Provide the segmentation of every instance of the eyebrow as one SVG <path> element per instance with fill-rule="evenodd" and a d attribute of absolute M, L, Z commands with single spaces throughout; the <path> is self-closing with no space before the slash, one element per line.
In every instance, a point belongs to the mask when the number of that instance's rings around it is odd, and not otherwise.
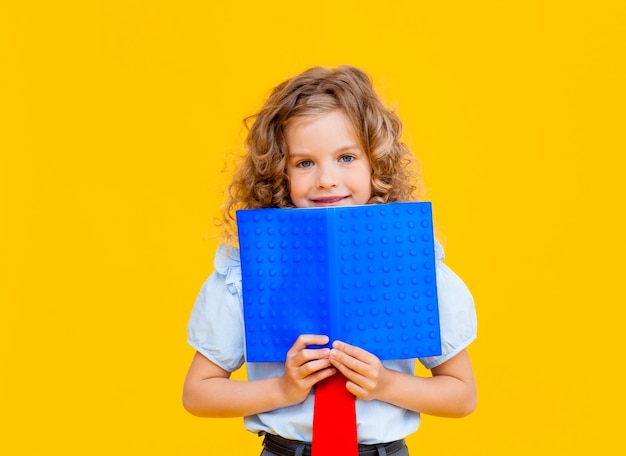
<path fill-rule="evenodd" d="M 360 145 L 356 144 L 351 144 L 353 145 L 346 145 L 339 148 L 333 151 L 333 153 L 339 153 L 352 150 L 357 150 L 363 154 L 363 150 Z M 307 157 L 312 155 L 314 155 L 308 152 L 294 152 L 288 151 L 288 157 Z"/>

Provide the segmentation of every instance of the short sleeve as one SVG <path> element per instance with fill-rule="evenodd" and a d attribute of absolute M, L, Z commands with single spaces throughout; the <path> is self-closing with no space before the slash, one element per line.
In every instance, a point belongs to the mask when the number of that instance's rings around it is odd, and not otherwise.
<path fill-rule="evenodd" d="M 215 262 L 215 270 L 204 283 L 198 295 L 188 323 L 188 343 L 208 359 L 225 370 L 232 372 L 241 367 L 244 362 L 244 333 L 243 312 L 240 298 L 241 276 L 238 251 L 231 247 L 223 245 L 217 250 Z"/>
<path fill-rule="evenodd" d="M 436 276 L 441 334 L 442 354 L 434 357 L 420 358 L 420 362 L 428 369 L 435 367 L 450 359 L 467 347 L 477 336 L 477 321 L 473 297 L 464 282 L 447 266 L 443 262 L 444 256 L 442 248 L 437 242 L 435 246 L 436 262 Z"/>

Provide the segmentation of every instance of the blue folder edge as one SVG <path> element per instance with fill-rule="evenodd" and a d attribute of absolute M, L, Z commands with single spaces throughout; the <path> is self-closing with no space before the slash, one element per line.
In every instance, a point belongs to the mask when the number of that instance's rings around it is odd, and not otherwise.
<path fill-rule="evenodd" d="M 432 206 L 428 201 L 377 205 L 297 209 L 258 209 L 237 211 L 237 216 L 242 274 L 247 362 L 284 362 L 286 354 L 299 334 L 328 334 L 331 341 L 339 339 L 370 351 L 381 359 L 404 359 L 440 355 L 441 347 L 436 282 Z"/>

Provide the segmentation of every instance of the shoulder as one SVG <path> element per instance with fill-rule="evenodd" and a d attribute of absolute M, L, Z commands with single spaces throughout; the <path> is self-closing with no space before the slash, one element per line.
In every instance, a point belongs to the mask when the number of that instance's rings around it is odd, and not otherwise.
<path fill-rule="evenodd" d="M 435 251 L 436 271 L 437 285 L 438 293 L 445 292 L 454 292 L 457 298 L 463 298 L 473 300 L 470 292 L 463 280 L 450 268 L 444 263 L 445 256 L 443 248 L 439 242 L 435 241 L 434 249 Z"/>
<path fill-rule="evenodd" d="M 462 279 L 443 262 L 444 256 L 443 247 L 435 241 L 436 275 L 442 345 L 442 355 L 438 357 L 426 358 L 421 359 L 422 363 L 428 368 L 434 367 L 451 358 L 465 348 L 476 338 L 477 328 L 477 320 L 473 296 Z"/>
<path fill-rule="evenodd" d="M 223 369 L 230 372 L 239 368 L 243 362 L 243 347 L 244 343 L 243 328 L 243 313 L 241 301 L 241 277 L 238 250 L 230 246 L 221 245 L 217 250 L 214 263 L 216 269 L 205 281 L 197 297 L 188 322 L 188 343 L 207 358 Z"/>
<path fill-rule="evenodd" d="M 241 267 L 239 249 L 229 244 L 221 244 L 217 249 L 214 262 L 215 274 L 224 277 L 224 281 L 226 286 L 231 293 L 235 294 L 241 290 Z"/>
<path fill-rule="evenodd" d="M 445 257 L 444 249 L 443 248 L 439 241 L 435 239 L 434 244 L 434 248 L 435 260 L 438 261 L 443 261 Z"/>
<path fill-rule="evenodd" d="M 240 258 L 239 249 L 229 244 L 220 244 L 216 252 L 214 262 L 214 266 L 216 271 L 221 274 L 225 274 L 228 268 L 240 268 Z"/>

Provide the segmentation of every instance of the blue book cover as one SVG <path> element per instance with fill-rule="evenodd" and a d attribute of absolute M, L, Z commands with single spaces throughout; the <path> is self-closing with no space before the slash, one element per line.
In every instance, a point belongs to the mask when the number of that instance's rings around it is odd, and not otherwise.
<path fill-rule="evenodd" d="M 434 241 L 431 202 L 409 202 L 374 205 L 293 209 L 257 209 L 237 211 L 243 289 L 246 354 L 247 362 L 284 362 L 287 352 L 300 334 L 321 334 L 364 348 L 382 359 L 402 359 L 440 355 L 441 349 L 435 268 Z"/>

